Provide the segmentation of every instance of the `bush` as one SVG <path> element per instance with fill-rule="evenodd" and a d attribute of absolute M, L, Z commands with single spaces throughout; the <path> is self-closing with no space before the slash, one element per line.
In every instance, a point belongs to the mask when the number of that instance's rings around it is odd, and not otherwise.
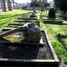
<path fill-rule="evenodd" d="M 30 4 L 31 7 L 39 7 L 39 3 L 36 1 L 32 1 Z"/>
<path fill-rule="evenodd" d="M 49 15 L 48 13 L 49 18 L 55 18 L 55 12 L 56 12 L 54 8 L 51 8 L 49 11 Z"/>
<path fill-rule="evenodd" d="M 62 15 L 62 18 L 65 20 L 67 20 L 67 14 L 63 14 L 65 15 Z"/>

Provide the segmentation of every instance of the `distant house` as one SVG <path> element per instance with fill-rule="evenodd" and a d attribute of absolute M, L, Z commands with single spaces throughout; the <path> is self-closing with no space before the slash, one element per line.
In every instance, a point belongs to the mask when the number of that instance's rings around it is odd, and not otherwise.
<path fill-rule="evenodd" d="M 0 0 L 0 12 L 12 11 L 12 0 Z"/>

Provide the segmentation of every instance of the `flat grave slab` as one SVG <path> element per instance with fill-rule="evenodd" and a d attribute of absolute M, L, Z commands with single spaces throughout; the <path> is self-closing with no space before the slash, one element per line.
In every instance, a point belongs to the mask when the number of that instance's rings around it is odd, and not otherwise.
<path fill-rule="evenodd" d="M 42 67 L 46 67 L 44 66 L 49 67 L 59 67 L 59 61 L 55 53 L 53 48 L 47 35 L 46 31 L 40 31 L 42 32 L 42 36 L 44 44 L 43 46 L 35 45 L 33 44 L 32 46 L 32 43 L 28 45 L 20 44 L 23 46 L 19 46 L 19 44 L 16 45 L 18 46 L 7 44 L 9 45 L 1 43 L 0 48 L 0 60 L 1 66 L 3 64 L 8 66 L 8 64 L 11 65 L 15 65 L 20 66 L 18 65 L 30 66 L 30 67 L 34 66 L 37 67 L 35 66 Z"/>
<path fill-rule="evenodd" d="M 39 43 L 36 43 L 28 42 L 24 40 L 20 37 L 23 37 L 20 35 L 19 36 L 15 34 L 18 34 L 22 33 L 21 34 L 24 32 L 17 32 L 15 33 L 14 33 L 10 35 L 6 36 L 2 38 L 0 38 L 0 44 L 4 44 L 12 46 L 17 46 L 18 48 L 18 44 L 20 46 L 27 45 L 27 46 L 30 45 L 37 45 L 44 46 L 43 38 L 41 38 Z M 18 39 L 16 42 L 15 40 L 14 40 L 15 38 Z M 20 40 L 19 42 L 18 40 L 20 39 L 17 38 L 21 38 Z M 10 39 L 13 39 L 13 40 L 12 42 Z M 10 38 L 10 37 L 11 37 L 12 38 Z M 14 41 L 15 41 L 15 42 L 14 43 Z M 33 44 L 31 44 L 31 43 L 32 43 Z M 24 45 L 22 45 L 22 44 L 23 44 Z"/>
<path fill-rule="evenodd" d="M 55 24 L 63 24 L 63 20 L 44 20 L 44 23 L 49 23 L 52 24 L 50 23 Z"/>
<path fill-rule="evenodd" d="M 16 22 L 20 24 L 21 22 L 22 24 L 21 25 L 26 23 L 30 23 L 34 22 L 35 24 L 39 26 L 40 22 L 37 20 L 17 20 L 19 19 L 15 20 L 17 19 L 13 20 L 13 22 Z"/>
<path fill-rule="evenodd" d="M 17 23 L 19 24 L 9 24 L 6 26 L 11 27 L 15 27 L 16 28 L 20 26 L 23 26 L 25 24 L 21 24 Z"/>
<path fill-rule="evenodd" d="M 15 22 L 32 22 L 32 20 L 20 20 L 16 19 L 18 20 L 12 20 Z"/>
<path fill-rule="evenodd" d="M 8 31 L 12 29 L 10 29 L 2 29 L 2 31 Z"/>
<path fill-rule="evenodd" d="M 32 18 L 28 17 L 30 18 L 18 17 L 17 19 L 29 20 L 37 20 L 37 17 Z"/>
<path fill-rule="evenodd" d="M 8 26 L 13 25 L 17 25 L 22 26 L 24 24 L 18 24 L 20 23 L 16 24 L 8 24 Z"/>

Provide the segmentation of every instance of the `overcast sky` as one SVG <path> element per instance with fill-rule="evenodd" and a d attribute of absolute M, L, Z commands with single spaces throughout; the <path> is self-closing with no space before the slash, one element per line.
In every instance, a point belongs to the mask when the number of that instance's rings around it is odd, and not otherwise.
<path fill-rule="evenodd" d="M 20 3 L 32 2 L 30 1 L 32 0 L 15 0 L 15 2 Z"/>
<path fill-rule="evenodd" d="M 20 3 L 24 3 L 29 2 L 30 4 L 31 0 L 15 0 L 15 2 Z M 53 0 L 48 0 L 48 2 L 52 1 Z"/>

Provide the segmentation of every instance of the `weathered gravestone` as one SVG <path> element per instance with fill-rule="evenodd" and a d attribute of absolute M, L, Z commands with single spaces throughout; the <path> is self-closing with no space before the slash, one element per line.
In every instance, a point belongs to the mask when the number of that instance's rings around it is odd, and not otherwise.
<path fill-rule="evenodd" d="M 22 35 L 24 36 L 24 40 L 28 42 L 30 42 L 39 43 L 41 38 L 41 32 L 38 26 L 37 26 L 33 23 L 30 23 L 26 24 L 23 26 L 17 28 L 17 29 L 4 32 L 0 34 L 0 37 L 3 37 L 13 33 L 21 31 L 22 33 L 23 31 Z"/>
<path fill-rule="evenodd" d="M 34 10 L 30 16 L 31 17 L 36 17 Z"/>
<path fill-rule="evenodd" d="M 29 23 L 25 25 L 24 24 L 24 28 L 26 26 L 28 30 L 23 32 L 25 33 L 23 34 L 25 38 L 26 41 L 39 43 L 41 38 L 41 32 L 38 26 L 37 26 L 33 23 Z"/>
<path fill-rule="evenodd" d="M 54 8 L 52 8 L 49 10 L 48 17 L 51 18 L 55 18 L 56 16 L 55 17 L 55 12 L 56 12 Z"/>

